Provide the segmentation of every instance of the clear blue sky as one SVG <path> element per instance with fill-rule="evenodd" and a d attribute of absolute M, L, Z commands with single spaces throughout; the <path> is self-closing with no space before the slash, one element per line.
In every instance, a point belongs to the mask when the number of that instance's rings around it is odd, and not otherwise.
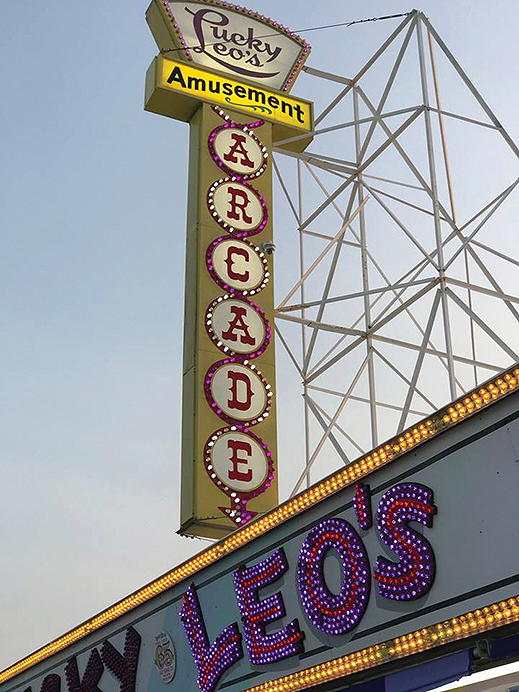
<path fill-rule="evenodd" d="M 142 111 L 144 73 L 156 50 L 144 20 L 145 2 L 47 0 L 43 3 L 4 2 L 0 47 L 1 98 L 0 221 L 0 364 L 1 368 L 0 465 L 2 496 L 0 523 L 0 669 L 204 547 L 201 542 L 176 537 L 178 514 L 179 406 L 180 393 L 187 144 L 188 127 Z M 517 138 L 518 84 L 517 0 L 425 0 L 421 6 L 503 122 Z M 410 10 L 401 0 L 323 0 L 319 2 L 256 0 L 250 6 L 295 29 Z M 395 24 L 385 23 L 305 34 L 314 47 L 309 65 L 352 75 Z"/>

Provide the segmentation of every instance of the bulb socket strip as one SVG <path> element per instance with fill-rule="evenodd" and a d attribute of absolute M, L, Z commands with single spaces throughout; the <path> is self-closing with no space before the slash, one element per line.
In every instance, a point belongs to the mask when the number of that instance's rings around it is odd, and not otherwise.
<path fill-rule="evenodd" d="M 84 623 L 0 672 L 0 684 L 10 679 L 64 649 L 172 587 L 260 536 L 343 489 L 359 481 L 376 469 L 395 461 L 406 453 L 440 433 L 451 428 L 483 409 L 515 392 L 519 384 L 519 367 L 515 365 L 420 423 L 411 427 L 398 436 L 289 500 L 267 514 L 260 517 L 106 609 Z M 397 657 L 428 649 L 443 643 L 519 621 L 519 594 L 514 598 L 462 616 L 454 623 L 450 620 L 425 630 L 431 639 L 423 640 L 422 630 L 398 639 L 398 647 L 390 656 L 385 653 L 393 640 L 377 646 L 328 663 L 321 669 L 307 677 L 307 670 L 299 673 L 298 686 L 251 688 L 246 692 L 266 692 L 305 689 L 316 683 L 309 680 L 325 680 L 366 669 Z M 420 638 L 422 642 L 411 647 L 409 643 Z M 272 681 L 268 684 L 277 685 L 279 681 Z"/>
<path fill-rule="evenodd" d="M 242 567 L 233 574 L 234 586 L 242 621 L 249 660 L 254 665 L 267 665 L 302 652 L 304 635 L 301 631 L 297 619 L 277 631 L 265 634 L 265 625 L 286 616 L 283 600 L 278 592 L 262 600 L 259 597 L 258 591 L 276 580 L 289 569 L 284 550 L 280 548 L 258 564 L 248 568 Z"/>
<path fill-rule="evenodd" d="M 243 692 L 291 692 L 307 689 L 393 661 L 415 654 L 430 650 L 442 645 L 457 641 L 507 625 L 519 622 L 519 595 L 508 599 L 410 633 L 303 670 L 248 688 Z"/>
<path fill-rule="evenodd" d="M 183 604 L 179 612 L 180 618 L 194 659 L 198 674 L 197 681 L 200 692 L 212 692 L 224 671 L 244 656 L 241 644 L 241 635 L 235 622 L 224 628 L 215 640 L 210 645 L 195 586 L 191 585 L 183 595 Z"/>
<path fill-rule="evenodd" d="M 358 525 L 363 529 L 368 530 L 372 525 L 372 516 L 370 492 L 368 486 L 361 483 L 355 486 L 354 509 L 355 514 Z"/>

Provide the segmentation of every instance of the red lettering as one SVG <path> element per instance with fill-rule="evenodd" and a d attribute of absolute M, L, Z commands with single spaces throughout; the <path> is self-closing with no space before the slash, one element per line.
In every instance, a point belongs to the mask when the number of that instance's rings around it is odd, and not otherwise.
<path fill-rule="evenodd" d="M 68 692 L 102 692 L 98 685 L 103 674 L 104 668 L 102 661 L 97 649 L 94 648 L 91 653 L 82 677 L 81 678 L 78 668 L 77 659 L 75 655 L 68 661 L 65 667 L 65 676 L 67 683 Z"/>
<path fill-rule="evenodd" d="M 235 306 L 231 306 L 230 310 L 234 317 L 229 323 L 227 331 L 222 333 L 222 338 L 234 342 L 238 341 L 238 337 L 234 330 L 241 331 L 240 339 L 241 343 L 250 345 L 251 346 L 255 346 L 256 340 L 250 335 L 249 328 L 244 319 L 247 313 L 246 308 Z"/>
<path fill-rule="evenodd" d="M 141 641 L 141 637 L 131 625 L 126 631 L 123 654 L 122 654 L 106 639 L 101 646 L 101 657 L 102 661 L 119 682 L 119 692 L 135 692 L 137 671 Z"/>
<path fill-rule="evenodd" d="M 248 464 L 248 459 L 237 456 L 239 452 L 245 452 L 249 458 L 252 456 L 252 446 L 248 442 L 236 440 L 229 440 L 227 446 L 231 453 L 230 461 L 233 467 L 228 473 L 229 480 L 236 480 L 246 482 L 251 482 L 253 474 L 252 469 L 247 469 L 247 471 L 242 471 L 238 468 L 240 464 Z"/>
<path fill-rule="evenodd" d="M 253 219 L 246 213 L 246 209 L 250 202 L 249 196 L 245 190 L 239 188 L 227 187 L 230 197 L 229 204 L 231 209 L 227 213 L 228 218 L 240 221 L 240 214 L 238 213 L 240 210 L 242 220 L 246 223 L 252 223 Z M 242 198 L 240 203 L 237 198 Z"/>
<path fill-rule="evenodd" d="M 227 374 L 231 381 L 230 390 L 231 397 L 228 401 L 227 404 L 230 409 L 234 409 L 242 411 L 246 411 L 250 409 L 254 393 L 251 386 L 249 376 L 245 373 L 229 370 Z M 241 383 L 245 386 L 240 388 L 246 399 L 242 400 L 238 397 L 238 384 Z"/>
<path fill-rule="evenodd" d="M 235 143 L 231 147 L 228 153 L 223 156 L 224 160 L 232 163 L 239 164 L 246 167 L 254 168 L 254 162 L 250 160 L 248 152 L 244 144 L 247 138 L 243 135 L 235 132 L 231 134 L 231 136 Z M 241 157 L 241 161 L 238 161 L 236 154 L 237 152 Z"/>
<path fill-rule="evenodd" d="M 225 261 L 227 268 L 229 278 L 235 280 L 245 282 L 249 280 L 250 274 L 248 270 L 241 273 L 234 271 L 233 266 L 235 256 L 241 256 L 248 262 L 250 258 L 249 252 L 246 249 L 233 246 L 229 246 L 227 253 L 227 257 Z"/>
<path fill-rule="evenodd" d="M 59 675 L 55 674 L 49 674 L 43 679 L 40 692 L 60 692 L 61 688 L 61 679 Z"/>

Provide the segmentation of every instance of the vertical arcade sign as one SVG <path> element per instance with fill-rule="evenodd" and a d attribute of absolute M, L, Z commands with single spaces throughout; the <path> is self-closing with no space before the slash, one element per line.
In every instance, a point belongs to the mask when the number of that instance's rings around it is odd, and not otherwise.
<path fill-rule="evenodd" d="M 306 43 L 286 29 L 253 12 L 218 1 L 188 2 L 153 0 L 146 17 L 160 50 L 174 57 L 157 56 L 147 73 L 145 109 L 190 123 L 190 146 L 184 337 L 182 448 L 181 533 L 219 538 L 278 504 L 276 450 L 274 315 L 272 272 L 272 179 L 271 154 L 273 142 L 296 136 L 300 137 L 286 147 L 301 151 L 309 143 L 312 126 L 312 103 L 287 95 L 310 49 Z"/>

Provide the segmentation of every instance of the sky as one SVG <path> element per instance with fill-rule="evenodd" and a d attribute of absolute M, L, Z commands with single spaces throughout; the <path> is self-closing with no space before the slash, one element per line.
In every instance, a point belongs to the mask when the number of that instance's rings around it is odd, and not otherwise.
<path fill-rule="evenodd" d="M 1 374 L 0 425 L 0 473 L 2 493 L 0 516 L 0 670 L 203 548 L 204 542 L 177 536 L 179 492 L 178 482 L 187 151 L 188 126 L 143 111 L 144 72 L 157 51 L 144 19 L 146 5 L 136 0 L 80 3 L 48 0 L 44 3 L 4 3 L 0 50 L 2 101 L 0 112 L 0 352 Z M 515 0 L 426 0 L 420 5 L 509 131 L 517 139 L 517 5 Z M 411 10 L 399 0 L 324 0 L 320 2 L 257 0 L 250 6 L 295 30 Z M 309 66 L 351 76 L 394 27 L 395 21 L 304 33 L 313 47 Z"/>

